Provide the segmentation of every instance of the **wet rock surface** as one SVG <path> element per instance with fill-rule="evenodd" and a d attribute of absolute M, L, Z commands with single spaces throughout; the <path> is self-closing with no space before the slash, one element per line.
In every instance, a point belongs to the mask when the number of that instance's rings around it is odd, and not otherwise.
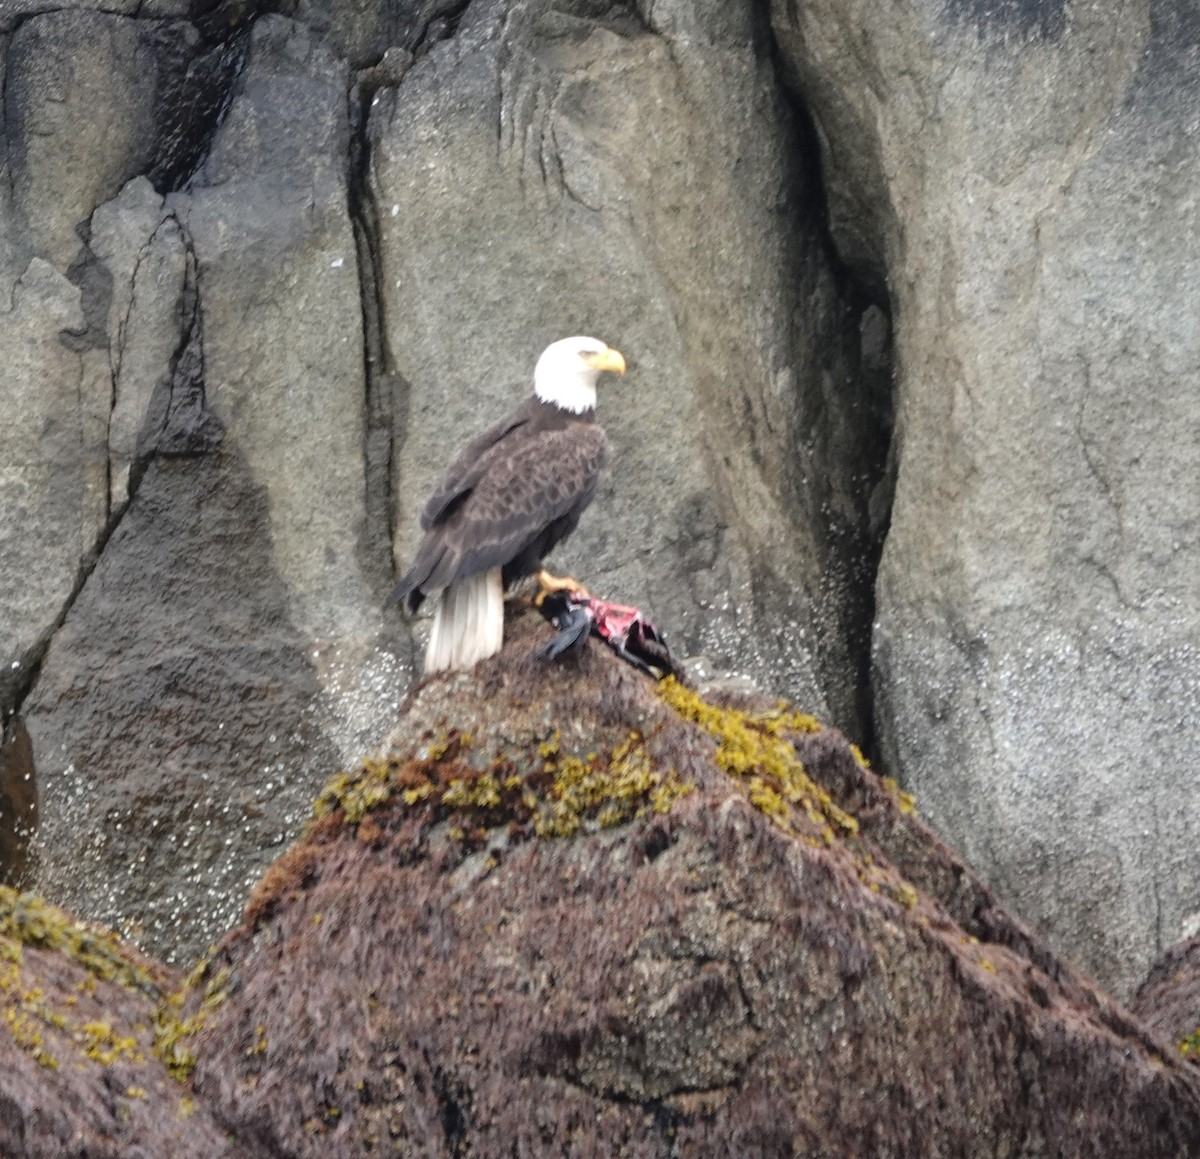
<path fill-rule="evenodd" d="M 39 660 L 36 685 L 26 698 L 43 808 L 29 881 L 88 917 L 119 927 L 171 961 L 192 960 L 226 928 L 266 860 L 296 833 L 312 793 L 336 752 L 350 753 L 378 728 L 407 680 L 405 645 L 384 633 L 364 530 L 362 335 L 355 244 L 346 203 L 346 71 L 302 30 L 281 19 L 257 24 L 226 120 L 188 192 L 162 196 L 141 177 L 95 211 L 91 224 L 92 279 L 105 287 L 93 312 L 94 339 L 75 352 L 51 339 L 74 364 L 73 400 L 82 381 L 103 404 L 83 427 L 97 438 L 92 474 L 103 552 L 79 580 L 80 547 L 65 551 L 64 582 L 40 595 L 65 621 Z M 374 548 L 376 580 L 387 548 Z"/>
<path fill-rule="evenodd" d="M 22 721 L 18 717 L 0 738 L 0 880 L 19 881 L 25 877 L 28 867 L 28 845 L 36 826 L 37 806 L 37 792 L 30 737 Z"/>
<path fill-rule="evenodd" d="M 337 754 L 320 729 L 320 686 L 308 640 L 290 620 L 288 594 L 267 550 L 268 498 L 234 455 L 156 460 L 46 658 L 42 678 L 26 706 L 26 722 L 36 755 L 42 818 L 33 843 L 33 881 L 41 892 L 179 962 L 194 961 L 239 913 L 251 883 L 303 823 L 312 796 Z M 123 723 L 127 712 L 139 722 L 136 729 Z"/>
<path fill-rule="evenodd" d="M 378 757 L 327 788 L 310 833 L 273 866 L 207 968 L 227 980 L 228 994 L 193 1038 L 195 1091 L 232 1130 L 250 1123 L 261 1155 L 352 1154 L 393 1146 L 447 1155 L 592 1154 L 683 1155 L 725 1148 L 740 1154 L 976 1154 L 999 1147 L 1026 1154 L 1188 1156 L 1200 1130 L 1200 1081 L 1098 988 L 1042 946 L 911 813 L 911 803 L 866 770 L 839 734 L 765 701 L 739 714 L 676 687 L 663 692 L 594 645 L 577 668 L 550 668 L 532 655 L 547 628 L 526 616 L 506 651 L 472 675 L 423 684 Z"/>
<path fill-rule="evenodd" d="M 0 726 L 27 716 L 44 803 L 40 887 L 182 959 L 224 928 L 271 848 L 294 834 L 318 769 L 357 756 L 376 739 L 413 678 L 411 630 L 379 610 L 429 481 L 459 442 L 524 396 L 538 349 L 562 333 L 596 331 L 627 354 L 631 373 L 600 399 L 615 466 L 577 535 L 556 561 L 611 598 L 644 606 L 679 650 L 805 704 L 880 753 L 936 826 L 1054 946 L 1123 994 L 1200 913 L 1191 763 L 1197 690 L 1195 442 L 1196 332 L 1186 287 L 1196 282 L 1194 85 L 1200 30 L 1190 7 L 1140 0 L 1115 11 L 1053 3 L 902 4 L 555 0 L 199 0 L 14 0 L 0 6 L 0 408 Z M 25 833 L 31 807 L 0 794 L 0 834 Z M 268 771 L 283 758 L 296 778 L 281 788 Z M 26 855 L 24 835 L 10 840 L 9 874 Z"/>
<path fill-rule="evenodd" d="M 878 579 L 873 673 L 879 734 L 887 762 L 920 797 L 932 822 L 1050 941 L 1125 994 L 1200 912 L 1198 788 L 1169 771 L 1193 765 L 1200 680 L 1195 496 L 1174 484 L 1196 472 L 1197 344 L 1192 306 L 1176 287 L 1194 282 L 1200 263 L 1194 204 L 1180 193 L 1200 178 L 1193 79 L 1200 54 L 1200 19 L 1194 6 L 1144 1 L 1116 9 L 1055 4 L 876 5 L 774 1 L 771 17 L 784 63 L 821 136 L 833 237 L 848 264 L 889 286 L 896 340 L 896 492 Z"/>

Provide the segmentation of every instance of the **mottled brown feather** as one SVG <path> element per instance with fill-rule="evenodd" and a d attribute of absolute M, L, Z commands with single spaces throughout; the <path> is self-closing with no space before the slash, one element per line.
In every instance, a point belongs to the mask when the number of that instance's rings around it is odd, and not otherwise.
<path fill-rule="evenodd" d="M 426 505 L 421 518 L 426 533 L 412 568 L 401 580 L 392 599 L 407 600 L 414 611 L 426 595 L 475 573 L 503 567 L 508 581 L 537 569 L 545 555 L 572 531 L 593 496 L 608 455 L 607 439 L 591 413 L 575 415 L 532 398 L 513 414 L 476 438 L 456 460 Z"/>

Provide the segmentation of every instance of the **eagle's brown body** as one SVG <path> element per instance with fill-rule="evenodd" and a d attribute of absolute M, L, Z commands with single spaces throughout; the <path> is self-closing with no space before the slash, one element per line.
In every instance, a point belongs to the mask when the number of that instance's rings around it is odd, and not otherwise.
<path fill-rule="evenodd" d="M 592 410 L 576 414 L 534 397 L 473 441 L 455 461 L 421 513 L 421 525 L 425 533 L 413 565 L 399 582 L 392 599 L 405 601 L 414 612 L 426 597 L 480 573 L 500 569 L 504 588 L 539 569 L 545 556 L 572 532 L 593 497 L 608 456 L 607 439 Z"/>
<path fill-rule="evenodd" d="M 459 456 L 425 506 L 420 521 L 425 533 L 412 566 L 399 582 L 392 598 L 415 612 L 427 597 L 437 596 L 438 603 L 425 654 L 425 672 L 468 668 L 499 651 L 503 643 L 504 589 L 525 576 L 538 572 L 539 585 L 554 579 L 541 570 L 544 557 L 573 530 L 593 497 L 608 455 L 607 439 L 595 421 L 596 383 L 601 372 L 625 373 L 624 356 L 596 338 L 580 336 L 556 341 L 543 351 L 534 369 L 534 395 L 507 418 L 478 436 Z"/>

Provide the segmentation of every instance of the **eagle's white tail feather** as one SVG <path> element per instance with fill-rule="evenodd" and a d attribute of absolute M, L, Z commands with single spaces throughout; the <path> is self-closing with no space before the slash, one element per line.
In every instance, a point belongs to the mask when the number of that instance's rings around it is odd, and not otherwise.
<path fill-rule="evenodd" d="M 479 661 L 497 653 L 502 648 L 504 612 L 502 575 L 499 568 L 474 575 L 450 585 L 442 591 L 426 650 L 425 671 L 429 673 L 453 669 L 470 669 Z"/>

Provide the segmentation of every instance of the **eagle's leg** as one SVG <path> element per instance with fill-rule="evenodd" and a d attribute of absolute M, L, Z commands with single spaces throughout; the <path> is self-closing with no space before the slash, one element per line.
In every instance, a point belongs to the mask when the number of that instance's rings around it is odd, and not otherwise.
<path fill-rule="evenodd" d="M 538 586 L 538 592 L 534 599 L 535 605 L 539 605 L 547 596 L 557 592 L 573 593 L 585 598 L 592 598 L 586 588 L 572 577 L 559 577 L 555 576 L 544 568 L 540 568 L 534 576 Z"/>

